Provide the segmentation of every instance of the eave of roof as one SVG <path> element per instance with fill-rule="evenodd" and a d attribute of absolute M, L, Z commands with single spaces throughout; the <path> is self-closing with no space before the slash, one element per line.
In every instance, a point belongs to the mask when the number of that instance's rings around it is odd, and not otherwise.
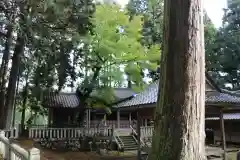
<path fill-rule="evenodd" d="M 135 108 L 141 106 L 143 107 L 143 105 L 146 107 L 157 102 L 159 81 L 156 81 L 148 86 L 144 91 L 136 95 L 136 96 L 129 100 L 117 104 L 113 107 L 120 109 L 129 107 L 131 108 Z M 240 104 L 240 97 L 239 97 L 235 95 L 231 95 L 222 91 L 214 82 L 206 72 L 206 81 L 216 90 L 210 91 L 206 91 L 206 99 L 205 103 L 208 104 L 229 104 L 233 105 Z"/>
<path fill-rule="evenodd" d="M 220 88 L 219 87 L 210 76 L 206 71 L 205 73 L 206 81 L 209 82 L 210 85 L 217 90 L 217 91 L 222 92 L 222 89 Z"/>
<path fill-rule="evenodd" d="M 46 107 L 69 108 L 77 108 L 80 104 L 80 100 L 78 96 L 75 92 L 69 93 L 62 92 L 58 93 L 54 92 L 49 92 L 47 96 L 46 94 L 44 97 L 43 105 Z M 125 101 L 123 100 L 127 100 L 130 98 L 135 94 L 131 89 L 127 88 L 115 88 L 114 91 L 114 93 L 116 97 L 116 102 L 114 103 Z"/>
<path fill-rule="evenodd" d="M 224 113 L 223 115 L 223 119 L 226 120 L 240 120 L 240 113 Z M 208 121 L 213 120 L 219 120 L 219 116 L 213 116 L 211 117 L 207 117 L 204 119 Z"/>

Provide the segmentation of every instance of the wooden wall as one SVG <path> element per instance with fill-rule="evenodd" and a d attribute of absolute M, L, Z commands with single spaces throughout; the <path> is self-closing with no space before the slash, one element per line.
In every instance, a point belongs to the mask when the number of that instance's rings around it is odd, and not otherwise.
<path fill-rule="evenodd" d="M 227 142 L 236 143 L 240 143 L 240 121 L 238 120 L 225 120 L 224 124 L 225 126 L 226 143 Z M 219 120 L 215 120 L 213 121 L 206 121 L 206 128 L 211 129 L 213 130 L 214 136 L 214 141 L 221 141 L 221 137 L 220 122 Z"/>

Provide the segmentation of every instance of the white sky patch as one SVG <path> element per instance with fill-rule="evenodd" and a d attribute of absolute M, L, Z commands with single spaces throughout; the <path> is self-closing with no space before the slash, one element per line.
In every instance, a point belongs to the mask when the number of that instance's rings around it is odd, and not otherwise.
<path fill-rule="evenodd" d="M 222 24 L 222 18 L 224 11 L 223 13 L 223 8 L 226 8 L 227 6 L 227 1 L 225 0 L 203 0 L 204 2 L 204 7 L 206 10 L 208 14 L 208 15 L 211 19 L 214 24 L 217 28 L 221 26 Z M 116 1 L 123 6 L 127 4 L 129 0 L 114 0 Z"/>

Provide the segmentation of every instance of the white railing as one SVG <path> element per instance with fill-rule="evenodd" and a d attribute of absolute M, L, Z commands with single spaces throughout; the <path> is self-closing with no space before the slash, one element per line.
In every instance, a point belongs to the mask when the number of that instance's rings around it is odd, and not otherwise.
<path fill-rule="evenodd" d="M 154 126 L 142 126 L 144 127 L 140 127 L 141 137 L 141 138 L 145 138 L 152 137 L 153 136 Z"/>
<path fill-rule="evenodd" d="M 117 127 L 118 126 L 118 122 L 115 120 L 107 120 L 104 122 L 106 125 L 107 126 L 113 126 Z M 121 120 L 120 123 L 120 128 L 129 128 L 130 123 L 129 120 Z M 92 128 L 96 127 L 100 125 L 101 121 L 94 120 L 90 122 L 90 127 Z"/>
<path fill-rule="evenodd" d="M 31 124 L 26 126 L 29 128 L 48 128 L 50 126 L 46 125 L 41 125 Z"/>
<path fill-rule="evenodd" d="M 36 148 L 33 148 L 28 151 L 27 151 L 16 144 L 11 144 L 8 138 L 6 136 L 5 138 L 5 133 L 6 132 L 2 131 L 0 133 L 0 154 L 3 158 L 5 160 L 40 160 L 40 150 Z"/>
<path fill-rule="evenodd" d="M 115 140 L 117 144 L 120 149 L 124 148 L 124 144 L 118 134 L 117 131 L 114 131 L 113 134 L 114 140 Z"/>
<path fill-rule="evenodd" d="M 19 138 L 19 130 L 16 128 L 13 128 L 9 129 L 5 129 L 1 131 L 4 131 L 5 135 L 5 137 L 10 138 L 16 139 Z"/>
<path fill-rule="evenodd" d="M 106 127 L 102 128 L 30 128 L 29 131 L 29 138 L 34 139 L 40 139 L 44 138 L 55 139 L 67 139 L 72 138 L 72 139 L 76 138 L 80 138 L 82 136 L 92 136 L 96 134 L 101 134 L 104 136 L 111 136 L 112 132 L 112 128 Z"/>
<path fill-rule="evenodd" d="M 138 135 L 135 129 L 130 125 L 130 127 L 132 131 L 132 132 L 134 135 L 133 136 L 136 142 L 138 143 L 138 141 L 135 136 L 135 135 L 138 136 Z M 140 136 L 140 141 L 141 145 L 144 145 L 144 142 L 141 135 L 140 134 L 141 138 Z"/>

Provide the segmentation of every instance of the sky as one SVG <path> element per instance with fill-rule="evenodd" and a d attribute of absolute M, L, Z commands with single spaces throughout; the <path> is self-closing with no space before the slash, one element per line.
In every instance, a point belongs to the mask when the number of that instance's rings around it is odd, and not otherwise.
<path fill-rule="evenodd" d="M 222 22 L 223 10 L 223 8 L 226 8 L 227 4 L 226 0 L 203 0 L 204 2 L 204 7 L 206 10 L 208 14 L 208 15 L 214 24 L 217 28 L 221 26 Z M 128 3 L 128 0 L 116 0 L 122 5 L 124 5 Z"/>

